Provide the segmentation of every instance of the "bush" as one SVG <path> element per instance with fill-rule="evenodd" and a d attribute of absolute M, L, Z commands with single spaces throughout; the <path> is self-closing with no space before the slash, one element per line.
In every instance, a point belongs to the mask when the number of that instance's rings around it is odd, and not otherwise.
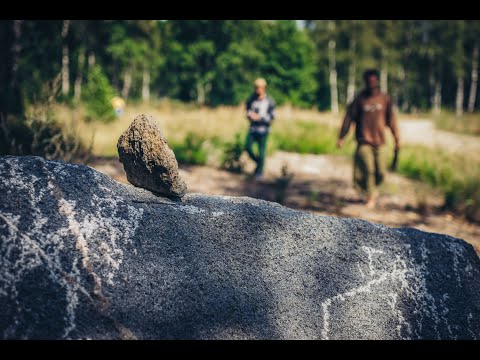
<path fill-rule="evenodd" d="M 241 156 L 244 150 L 244 145 L 243 138 L 241 133 L 236 133 L 233 141 L 225 143 L 223 147 L 224 148 L 222 162 L 221 167 L 226 170 L 235 173 L 242 173 L 245 165 L 241 158 Z"/>
<path fill-rule="evenodd" d="M 43 157 L 49 160 L 60 160 L 68 162 L 77 161 L 88 162 L 90 157 L 91 149 L 86 147 L 72 131 L 68 131 L 60 125 L 50 116 L 45 117 L 35 116 L 34 117 L 18 118 L 11 117 L 7 120 L 2 122 L 0 128 L 0 155 L 8 155 L 25 156 L 30 155 Z"/>
<path fill-rule="evenodd" d="M 100 66 L 96 65 L 88 71 L 86 86 L 82 90 L 82 100 L 84 101 L 86 108 L 86 116 L 89 121 L 96 120 L 107 122 L 112 122 L 115 118 L 115 113 L 111 103 L 111 101 L 115 94 L 107 78 L 103 72 Z"/>
<path fill-rule="evenodd" d="M 172 142 L 171 147 L 175 155 L 178 162 L 182 164 L 203 165 L 207 164 L 207 152 L 203 145 L 206 140 L 202 137 L 193 133 L 194 132 L 189 132 L 184 139 L 183 143 L 176 143 Z"/>
<path fill-rule="evenodd" d="M 469 178 L 453 182 L 451 187 L 446 191 L 445 200 L 445 207 L 452 210 L 457 213 L 464 214 L 469 221 L 480 222 L 480 182 L 478 178 Z"/>

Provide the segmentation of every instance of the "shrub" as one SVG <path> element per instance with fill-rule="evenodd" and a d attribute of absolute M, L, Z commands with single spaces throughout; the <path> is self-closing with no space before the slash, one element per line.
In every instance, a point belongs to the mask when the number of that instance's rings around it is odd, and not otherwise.
<path fill-rule="evenodd" d="M 50 160 L 60 160 L 68 162 L 77 161 L 88 162 L 90 158 L 91 149 L 84 145 L 76 134 L 71 129 L 68 131 L 58 123 L 55 119 L 50 116 L 45 117 L 33 116 L 34 117 L 18 118 L 11 117 L 7 120 L 2 122 L 0 129 L 0 155 L 9 155 L 24 156 L 29 155 L 40 156 Z"/>
<path fill-rule="evenodd" d="M 194 132 L 189 132 L 186 136 L 183 142 L 178 143 L 171 142 L 171 147 L 175 154 L 177 161 L 182 164 L 203 165 L 207 164 L 207 153 L 203 145 L 206 140 L 202 137 L 193 133 Z"/>
<path fill-rule="evenodd" d="M 96 65 L 88 71 L 86 86 L 82 90 L 82 100 L 84 101 L 86 108 L 86 116 L 89 121 L 96 120 L 106 122 L 112 122 L 115 118 L 114 110 L 111 104 L 111 101 L 115 94 L 106 76 L 103 72 L 100 66 Z"/>
<path fill-rule="evenodd" d="M 244 150 L 244 145 L 243 138 L 241 133 L 236 133 L 233 141 L 225 143 L 223 147 L 223 155 L 221 167 L 226 170 L 235 173 L 242 173 L 245 165 L 243 159 L 242 161 L 241 156 Z"/>

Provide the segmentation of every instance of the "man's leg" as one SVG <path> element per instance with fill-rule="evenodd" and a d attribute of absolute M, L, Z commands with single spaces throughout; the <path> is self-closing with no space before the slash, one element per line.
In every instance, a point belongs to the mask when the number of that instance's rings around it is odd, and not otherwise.
<path fill-rule="evenodd" d="M 354 177 L 355 184 L 362 190 L 366 193 L 367 197 L 367 207 L 371 208 L 375 206 L 375 163 L 373 151 L 373 147 L 369 145 L 363 144 L 364 145 L 359 145 L 355 154 Z"/>
<path fill-rule="evenodd" d="M 259 135 L 257 140 L 258 142 L 259 149 L 259 153 L 257 167 L 256 172 L 255 170 L 255 175 L 260 176 L 262 176 L 263 172 L 264 164 L 265 160 L 266 146 L 267 134 L 263 135 Z"/>
<path fill-rule="evenodd" d="M 254 153 L 253 154 L 252 147 L 254 139 L 254 135 L 249 131 L 247 135 L 245 146 L 245 149 L 252 160 L 258 163 L 258 160 Z"/>
<path fill-rule="evenodd" d="M 384 181 L 387 170 L 387 168 L 385 146 L 379 146 L 374 149 L 375 171 L 375 182 L 378 187 Z"/>

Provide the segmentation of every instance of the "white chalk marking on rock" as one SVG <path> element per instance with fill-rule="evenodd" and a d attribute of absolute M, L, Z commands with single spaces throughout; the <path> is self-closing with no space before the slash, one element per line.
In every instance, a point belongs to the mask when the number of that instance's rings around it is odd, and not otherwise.
<path fill-rule="evenodd" d="M 195 206 L 191 205 L 183 205 L 176 207 L 176 208 L 182 211 L 184 211 L 190 214 L 197 214 L 206 213 L 206 211 Z"/>
<path fill-rule="evenodd" d="M 455 242 L 454 243 L 453 241 L 448 243 L 446 249 L 452 253 L 453 257 L 453 269 L 456 280 L 459 287 L 462 287 L 462 284 L 459 269 L 459 259 L 463 257 L 464 255 L 464 248 Z"/>
<path fill-rule="evenodd" d="M 47 268 L 50 274 L 51 278 L 64 287 L 67 292 L 67 303 L 71 302 L 76 306 L 75 295 L 70 290 L 70 285 L 66 279 L 65 272 L 62 268 L 58 257 L 53 258 L 44 252 L 44 251 L 37 242 L 31 239 L 28 235 L 23 233 L 11 222 L 4 215 L 0 214 L 0 216 L 6 223 L 19 237 L 22 241 L 21 244 L 11 244 L 15 241 L 10 241 L 10 246 L 21 247 L 22 251 L 20 255 L 20 259 L 14 264 L 6 264 L 12 269 L 11 273 L 16 273 L 15 277 L 12 275 L 5 285 L 10 285 L 10 292 L 13 298 L 18 299 L 18 292 L 16 288 L 16 284 L 21 281 L 25 271 L 41 265 L 43 260 L 48 264 Z M 75 329 L 74 320 L 75 318 L 74 307 L 67 305 L 67 318 L 70 322 L 66 329 Z M 4 338 L 6 338 L 15 331 L 18 321 L 15 316 L 13 326 L 6 329 L 4 333 Z M 80 290 L 91 300 L 90 293 L 77 282 L 76 288 Z M 12 235 L 9 239 L 15 239 Z M 9 261 L 5 257 L 4 261 Z M 66 332 L 65 336 L 69 336 Z M 27 255 L 30 258 L 26 259 Z M 18 301 L 16 301 L 18 306 Z"/>
<path fill-rule="evenodd" d="M 405 262 L 397 256 L 396 260 L 392 263 L 393 267 L 392 271 L 383 273 L 375 279 L 369 281 L 365 284 L 343 293 L 338 294 L 322 302 L 323 318 L 323 328 L 321 332 L 322 339 L 329 340 L 329 334 L 328 334 L 330 325 L 329 320 L 330 316 L 329 311 L 329 307 L 335 302 L 343 302 L 348 298 L 352 298 L 361 293 L 372 293 L 372 287 L 389 280 L 392 281 L 399 281 L 402 285 L 403 290 L 408 284 L 406 277 L 406 275 L 409 270 L 406 266 Z M 375 275 L 373 264 L 372 254 L 384 254 L 384 251 L 365 246 L 361 248 L 366 252 L 369 261 L 370 275 Z M 397 331 L 401 334 L 401 325 L 406 324 L 404 317 L 400 310 L 394 312 L 399 322 L 397 326 Z M 389 301 L 389 304 L 392 308 L 392 304 L 396 307 L 396 300 L 399 294 L 395 294 L 395 301 L 392 303 L 393 299 Z"/>
<path fill-rule="evenodd" d="M 420 245 L 422 259 L 425 261 L 415 265 L 411 262 L 411 267 L 413 272 L 411 277 L 413 281 L 411 285 L 407 288 L 407 294 L 412 302 L 416 303 L 420 319 L 417 322 L 418 328 L 421 332 L 424 315 L 426 315 L 432 318 L 434 322 L 433 326 L 438 340 L 440 338 L 440 334 L 438 328 L 440 321 L 438 314 L 438 310 L 435 299 L 429 292 L 426 283 L 426 277 L 429 273 L 427 265 L 428 256 L 429 252 L 426 246 L 425 240 L 422 240 L 421 247 Z M 413 259 L 411 247 L 407 247 L 409 258 Z M 417 338 L 421 338 L 417 331 L 415 329 L 415 334 Z"/>
<path fill-rule="evenodd" d="M 449 311 L 448 307 L 446 305 L 446 299 L 447 301 L 449 297 L 447 293 L 446 293 L 439 299 L 440 305 L 441 309 L 442 307 L 442 312 L 440 313 L 441 317 L 445 324 L 448 332 L 450 336 L 451 339 L 452 337 L 455 341 L 457 338 L 457 337 L 453 335 L 450 325 L 446 317 Z"/>
<path fill-rule="evenodd" d="M 371 276 L 375 275 L 375 270 L 374 268 L 372 255 L 375 254 L 381 254 L 385 253 L 381 250 L 376 249 L 366 246 L 362 246 L 362 248 L 367 254 L 369 262 L 369 266 L 370 274 Z"/>
<path fill-rule="evenodd" d="M 473 314 L 471 313 L 470 312 L 467 316 L 468 330 L 472 335 L 474 340 L 477 340 L 477 338 L 474 332 L 472 331 L 471 326 L 471 321 L 473 318 Z"/>
<path fill-rule="evenodd" d="M 357 263 L 357 266 L 362 277 L 363 278 L 365 278 L 366 277 L 359 263 Z"/>
<path fill-rule="evenodd" d="M 59 195 L 55 183 L 54 173 L 60 177 L 71 176 L 64 167 L 77 168 L 79 165 L 67 164 L 59 164 L 52 167 L 54 171 L 49 171 L 45 165 L 43 169 L 47 175 L 46 181 L 30 173 L 15 160 L 8 159 L 5 163 L 10 165 L 7 175 L 1 178 L 0 182 L 8 188 L 16 188 L 24 194 L 30 211 L 27 215 L 31 224 L 28 229 L 20 231 L 17 227 L 22 220 L 20 215 L 16 216 L 4 213 L 0 215 L 7 229 L 9 236 L 5 239 L 0 239 L 6 245 L 6 249 L 0 261 L 10 270 L 0 274 L 0 295 L 18 299 L 17 284 L 22 281 L 26 269 L 31 270 L 42 264 L 46 264 L 51 278 L 64 289 L 66 298 L 64 338 L 68 337 L 76 327 L 75 322 L 75 311 L 79 302 L 78 291 L 82 292 L 94 305 L 96 302 L 81 284 L 80 269 L 77 264 L 78 258 L 73 259 L 71 271 L 67 272 L 61 267 L 60 252 L 65 246 L 64 239 L 73 233 L 80 253 L 82 264 L 86 269 L 101 268 L 107 283 L 113 284 L 113 278 L 122 261 L 123 253 L 117 245 L 118 240 L 130 242 L 138 226 L 144 210 L 128 205 L 124 207 L 125 199 L 103 198 L 93 195 L 92 206 L 111 212 L 112 216 L 106 216 L 100 211 L 95 214 L 77 214 L 83 221 L 76 221 L 75 202 L 69 202 Z M 68 226 L 46 232 L 42 228 L 51 220 L 41 212 L 42 207 L 41 203 L 47 196 L 55 198 L 61 214 L 65 216 Z M 4 331 L 3 338 L 12 337 L 19 323 L 16 315 L 21 313 L 19 307 L 12 320 L 12 325 Z M 14 263 L 9 260 L 13 248 L 22 249 Z M 97 250 L 90 252 L 88 246 L 89 241 L 101 242 Z M 120 209 L 128 213 L 127 219 L 117 214 Z M 112 190 L 102 185 L 100 189 L 110 195 Z M 83 262 L 88 259 L 94 264 L 89 267 Z M 98 236 L 99 228 L 104 232 L 106 236 Z M 95 282 L 100 284 L 100 275 L 96 275 Z M 96 173 L 91 171 L 96 180 L 101 180 Z M 44 249 L 49 249 L 47 254 Z M 21 305 L 16 301 L 18 307 Z"/>

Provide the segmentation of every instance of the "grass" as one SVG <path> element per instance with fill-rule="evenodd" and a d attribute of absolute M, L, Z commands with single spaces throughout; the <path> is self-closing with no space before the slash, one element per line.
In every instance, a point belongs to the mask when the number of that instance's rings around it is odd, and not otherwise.
<path fill-rule="evenodd" d="M 480 114 L 476 113 L 471 114 L 466 112 L 462 117 L 457 117 L 454 113 L 448 112 L 442 112 L 441 114 L 429 116 L 435 121 L 436 127 L 443 130 L 472 135 L 476 136 L 480 136 Z"/>
<path fill-rule="evenodd" d="M 344 155 L 353 153 L 354 145 L 351 136 L 342 149 L 336 149 L 336 143 L 338 135 L 338 129 L 327 124 L 304 120 L 297 121 L 283 124 L 272 128 L 271 136 L 269 140 L 271 144 L 272 149 L 276 149 L 290 152 L 294 152 L 304 154 L 308 153 L 313 154 L 340 154 Z"/>
<path fill-rule="evenodd" d="M 88 142 L 94 137 L 93 153 L 97 156 L 117 156 L 116 143 L 120 135 L 129 125 L 135 116 L 142 113 L 154 116 L 157 120 L 169 143 L 176 144 L 184 141 L 189 133 L 193 133 L 202 139 L 212 139 L 216 137 L 224 141 L 232 141 L 237 133 L 245 134 L 248 127 L 243 106 L 231 107 L 226 106 L 213 109 L 195 106 L 190 104 L 183 106 L 175 102 L 165 101 L 149 104 L 127 105 L 124 115 L 112 123 L 107 124 L 96 122 L 85 122 L 86 117 L 84 108 L 71 109 L 65 106 L 57 106 L 54 110 L 58 118 L 63 120 L 78 128 L 81 135 Z M 277 108 L 277 119 L 273 128 L 290 130 L 297 120 L 329 125 L 338 125 L 338 119 L 329 114 L 308 110 L 294 109 L 288 106 Z"/>
<path fill-rule="evenodd" d="M 458 154 L 451 154 L 439 149 L 432 149 L 422 146 L 407 146 L 402 149 L 399 159 L 398 172 L 410 178 L 422 181 L 442 190 L 445 195 L 445 208 L 466 216 L 469 220 L 473 221 L 480 222 L 480 161 L 475 159 Z"/>
<path fill-rule="evenodd" d="M 87 143 L 94 137 L 93 154 L 97 156 L 117 156 L 116 142 L 121 133 L 125 130 L 136 115 L 144 113 L 155 117 L 180 163 L 197 164 L 208 164 L 220 167 L 238 168 L 238 150 L 245 138 L 248 126 L 243 107 L 220 107 L 215 109 L 203 108 L 192 105 L 184 105 L 169 101 L 150 104 L 138 104 L 127 106 L 125 114 L 114 122 L 109 124 L 90 122 L 86 122 L 84 110 L 58 106 L 55 110 L 58 118 L 63 119 L 76 128 Z M 398 168 L 398 172 L 410 178 L 419 180 L 443 191 L 445 195 L 445 208 L 461 213 L 471 220 L 480 221 L 480 161 L 477 156 L 467 158 L 461 154 L 449 154 L 440 149 L 433 149 L 423 146 L 408 146 L 402 148 Z M 351 130 L 343 149 L 336 149 L 336 141 L 342 117 L 310 110 L 300 110 L 285 106 L 277 109 L 277 118 L 273 124 L 270 137 L 267 144 L 267 154 L 279 150 L 301 153 L 347 155 L 353 155 L 355 145 Z M 454 126 L 457 131 L 467 123 L 480 124 L 475 116 L 467 115 Z M 445 114 L 444 124 L 451 123 L 452 117 Z M 391 136 L 387 136 L 388 141 L 391 145 Z"/>

